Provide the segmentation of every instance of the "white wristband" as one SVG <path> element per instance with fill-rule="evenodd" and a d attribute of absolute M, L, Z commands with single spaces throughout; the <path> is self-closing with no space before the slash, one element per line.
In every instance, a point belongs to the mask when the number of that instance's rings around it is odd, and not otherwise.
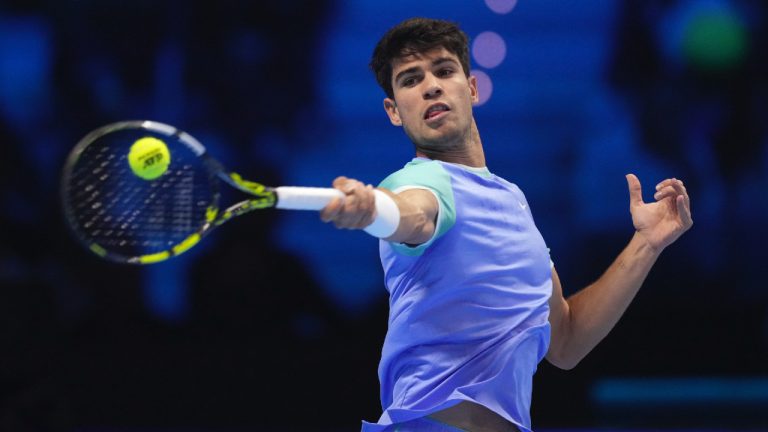
<path fill-rule="evenodd" d="M 374 190 L 375 195 L 376 215 L 374 220 L 364 231 L 375 237 L 382 238 L 386 238 L 394 234 L 399 226 L 400 218 L 399 208 L 393 199 L 385 193 L 377 189 Z"/>

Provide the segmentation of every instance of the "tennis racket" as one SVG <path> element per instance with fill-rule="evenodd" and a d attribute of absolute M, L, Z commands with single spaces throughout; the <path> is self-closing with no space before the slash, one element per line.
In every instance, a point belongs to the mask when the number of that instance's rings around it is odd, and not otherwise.
<path fill-rule="evenodd" d="M 124 121 L 103 126 L 89 133 L 73 149 L 66 160 L 61 183 L 61 197 L 66 220 L 78 239 L 90 250 L 100 257 L 119 263 L 146 264 L 161 262 L 189 250 L 215 228 L 235 217 L 259 209 L 320 210 L 334 198 L 345 196 L 340 190 L 330 188 L 294 187 L 270 187 L 244 179 L 236 173 L 225 170 L 222 164 L 207 153 L 205 147 L 191 135 L 172 126 L 154 121 Z M 393 234 L 399 222 L 399 211 L 393 201 L 376 189 L 376 219 L 365 231 L 376 237 L 383 238 Z M 222 210 L 220 206 L 220 184 L 226 184 L 251 196 Z"/>

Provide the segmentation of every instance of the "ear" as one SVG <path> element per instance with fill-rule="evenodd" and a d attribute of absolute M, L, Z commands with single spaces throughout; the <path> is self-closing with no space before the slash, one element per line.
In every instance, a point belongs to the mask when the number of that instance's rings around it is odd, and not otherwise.
<path fill-rule="evenodd" d="M 383 105 L 385 110 L 389 118 L 391 123 L 395 126 L 402 126 L 402 121 L 400 117 L 396 102 L 390 98 L 384 98 Z"/>
<path fill-rule="evenodd" d="M 471 98 L 473 104 L 479 102 L 479 95 L 477 85 L 477 80 L 476 76 L 472 75 L 468 78 L 468 80 Z"/>

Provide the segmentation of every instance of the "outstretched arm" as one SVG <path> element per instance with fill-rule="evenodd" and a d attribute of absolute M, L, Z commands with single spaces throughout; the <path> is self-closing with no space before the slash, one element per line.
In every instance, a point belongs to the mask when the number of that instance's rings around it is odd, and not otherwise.
<path fill-rule="evenodd" d="M 391 197 L 398 207 L 400 214 L 400 222 L 395 233 L 384 240 L 399 243 L 404 243 L 415 245 L 427 242 L 434 235 L 436 218 L 439 208 L 437 200 L 432 193 L 422 189 L 411 189 L 395 194 L 385 189 L 378 189 Z M 344 199 L 334 199 L 321 211 L 320 216 L 324 222 L 333 222 L 337 228 L 354 229 L 362 229 L 371 224 L 375 216 L 375 201 L 372 187 L 356 180 L 338 176 L 333 182 L 333 186 L 345 193 Z"/>
<path fill-rule="evenodd" d="M 662 250 L 673 242 L 692 226 L 689 197 L 681 180 L 667 179 L 657 185 L 654 203 L 643 203 L 640 181 L 631 173 L 627 177 L 630 197 L 630 207 L 635 233 L 627 246 L 599 279 L 595 282 L 567 299 L 563 297 L 561 284 L 556 271 L 552 270 L 553 290 L 550 305 L 551 343 L 547 358 L 554 365 L 564 369 L 571 369 L 604 338 L 618 321 L 636 294 Z"/>

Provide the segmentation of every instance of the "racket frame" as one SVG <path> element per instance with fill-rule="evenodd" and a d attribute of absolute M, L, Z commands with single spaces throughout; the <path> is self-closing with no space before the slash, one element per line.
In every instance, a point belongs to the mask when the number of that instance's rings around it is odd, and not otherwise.
<path fill-rule="evenodd" d="M 208 154 L 204 146 L 193 136 L 171 125 L 149 120 L 128 120 L 109 124 L 94 130 L 81 139 L 69 154 L 63 170 L 60 194 L 64 211 L 68 224 L 80 242 L 97 255 L 105 259 L 119 263 L 140 264 L 151 264 L 163 261 L 183 253 L 199 243 L 210 231 L 237 216 L 257 210 L 275 207 L 281 209 L 304 210 L 320 210 L 334 198 L 343 198 L 345 193 L 333 188 L 296 187 L 284 186 L 274 188 L 255 182 L 244 179 L 237 173 L 227 171 L 221 163 Z M 68 198 L 71 173 L 85 149 L 100 137 L 119 130 L 145 130 L 152 133 L 179 141 L 201 160 L 207 171 L 212 192 L 210 204 L 206 210 L 205 221 L 201 227 L 181 241 L 164 250 L 137 256 L 128 256 L 112 251 L 93 241 L 83 234 Z M 374 190 L 376 202 L 376 214 L 374 222 L 363 230 L 377 238 L 387 238 L 396 231 L 400 218 L 399 209 L 392 199 L 380 190 Z M 221 211 L 219 205 L 221 195 L 219 183 L 215 178 L 253 197 L 233 204 Z"/>
<path fill-rule="evenodd" d="M 191 135 L 170 125 L 150 120 L 128 120 L 109 124 L 94 130 L 81 139 L 67 157 L 63 171 L 60 194 L 66 219 L 79 241 L 95 254 L 112 262 L 135 264 L 150 264 L 160 262 L 181 254 L 194 246 L 215 227 L 219 226 L 235 217 L 255 210 L 275 207 L 277 200 L 275 189 L 256 182 L 243 179 L 239 174 L 226 171 L 221 163 L 209 155 L 203 145 Z M 221 194 L 218 181 L 209 181 L 212 188 L 211 203 L 206 210 L 205 224 L 181 241 L 165 250 L 137 256 L 128 256 L 112 251 L 89 239 L 82 232 L 71 205 L 67 197 L 73 169 L 87 147 L 103 136 L 121 130 L 143 130 L 170 138 L 176 139 L 201 160 L 210 177 L 215 177 L 236 189 L 255 197 L 235 203 L 221 212 L 219 205 Z"/>

